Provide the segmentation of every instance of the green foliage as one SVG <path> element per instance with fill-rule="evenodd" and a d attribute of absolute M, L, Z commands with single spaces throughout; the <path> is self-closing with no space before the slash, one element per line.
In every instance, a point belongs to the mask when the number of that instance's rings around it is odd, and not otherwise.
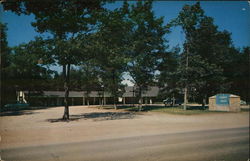
<path fill-rule="evenodd" d="M 159 55 L 164 52 L 166 47 L 164 43 L 166 42 L 163 36 L 167 33 L 167 29 L 163 25 L 163 17 L 156 18 L 152 10 L 152 1 L 140 2 L 142 1 L 136 3 L 136 5 L 132 5 L 130 14 L 129 16 L 133 25 L 131 33 L 132 39 L 133 44 L 129 53 L 130 60 L 127 69 L 129 73 L 133 79 L 135 84 L 139 87 L 139 97 L 141 97 L 142 91 L 148 87 L 154 84 L 156 79 L 156 70 L 159 63 Z"/>
<path fill-rule="evenodd" d="M 228 31 L 219 31 L 217 26 L 213 23 L 213 18 L 206 16 L 199 2 L 193 5 L 185 5 L 175 19 L 170 22 L 167 26 L 163 26 L 163 17 L 157 18 L 152 10 L 152 1 L 139 1 L 130 6 L 125 0 L 121 8 L 109 10 L 102 7 L 106 1 L 96 0 L 61 0 L 41 2 L 26 0 L 15 0 L 2 3 L 5 10 L 10 10 L 18 14 L 35 14 L 35 20 L 32 24 L 38 32 L 52 34 L 47 38 L 38 37 L 28 43 L 20 45 L 12 49 L 8 47 L 6 36 L 6 25 L 0 23 L 1 31 L 1 98 L 6 98 L 3 93 L 10 90 L 15 96 L 15 85 L 24 90 L 45 89 L 60 90 L 65 89 L 66 97 L 70 87 L 74 90 L 85 90 L 89 92 L 94 89 L 100 90 L 101 86 L 104 85 L 104 89 L 112 94 L 115 99 L 123 93 L 123 85 L 121 84 L 123 73 L 128 72 L 138 88 L 137 92 L 140 98 L 144 89 L 157 83 L 162 89 L 162 97 L 180 96 L 184 87 L 188 84 L 189 94 L 189 99 L 200 102 L 204 99 L 219 92 L 227 92 L 240 95 L 244 99 L 249 102 L 249 47 L 236 50 L 232 44 L 231 35 Z M 183 51 L 176 47 L 168 51 L 167 41 L 163 38 L 171 27 L 181 26 L 186 39 L 183 45 Z M 63 72 L 59 74 L 48 70 L 50 65 L 59 65 L 63 66 Z M 80 66 L 80 69 L 72 69 L 72 65 Z"/>
<path fill-rule="evenodd" d="M 246 101 L 249 105 L 250 99 L 250 84 L 249 86 L 250 78 L 250 47 L 245 47 L 241 50 L 231 50 L 233 56 L 232 57 L 231 62 L 228 62 L 227 70 L 226 70 L 228 73 L 228 79 L 231 84 L 231 86 L 230 91 L 231 91 L 235 94 L 240 95 L 242 100 Z"/>
<path fill-rule="evenodd" d="M 205 16 L 204 14 L 204 10 L 201 7 L 199 2 L 196 3 L 196 4 L 189 6 L 191 5 L 184 5 L 182 9 L 179 13 L 176 19 L 174 19 L 166 26 L 170 27 L 174 26 L 178 26 L 180 25 L 184 31 L 186 35 L 186 39 L 189 40 L 189 38 L 199 25 L 202 20 Z"/>
<path fill-rule="evenodd" d="M 10 63 L 9 58 L 8 60 L 8 56 L 10 52 L 10 48 L 8 46 L 6 31 L 7 31 L 7 26 L 4 24 L 0 23 L 0 28 L 1 32 L 0 30 L 1 36 L 0 48 L 1 54 L 1 68 L 3 68 L 9 65 Z"/>
<path fill-rule="evenodd" d="M 122 82 L 122 76 L 127 64 L 128 60 L 129 60 L 127 54 L 131 47 L 130 46 L 132 45 L 130 39 L 131 23 L 128 18 L 128 5 L 125 1 L 123 7 L 116 9 L 112 11 L 106 11 L 101 14 L 98 25 L 97 31 L 90 40 L 91 44 L 91 49 L 92 53 L 96 53 L 93 64 L 95 63 L 99 70 L 99 76 L 100 80 L 106 91 L 108 91 L 113 95 L 114 99 L 114 105 L 116 102 L 117 97 L 121 94 L 118 90 L 122 88 L 121 80 Z"/>
<path fill-rule="evenodd" d="M 7 37 L 7 33 L 6 35 L 7 28 L 5 24 L 0 23 L 0 27 L 1 33 L 0 31 L 1 36 L 1 40 L 0 44 L 1 50 L 0 48 L 1 56 L 1 107 L 5 104 L 9 102 L 7 101 L 14 100 L 15 98 L 15 90 L 9 86 L 9 81 L 10 81 L 8 68 L 9 68 L 11 61 L 10 49 L 8 46 Z"/>
<path fill-rule="evenodd" d="M 16 90 L 39 90 L 46 89 L 46 80 L 51 78 L 52 71 L 46 67 L 39 64 L 39 58 L 37 54 L 31 48 L 30 44 L 22 44 L 13 48 L 9 48 L 6 40 L 6 26 L 2 24 L 1 25 L 1 81 L 1 106 L 12 101 L 16 99 Z M 38 50 L 35 51 L 39 52 Z"/>
<path fill-rule="evenodd" d="M 9 1 L 3 2 L 3 6 L 5 10 L 10 10 L 18 14 L 35 14 L 35 20 L 32 24 L 38 32 L 42 33 L 49 32 L 54 36 L 42 42 L 41 38 L 35 40 L 39 42 L 34 42 L 36 48 L 43 43 L 47 43 L 46 45 L 47 47 L 43 53 L 49 53 L 52 59 L 57 63 L 61 65 L 78 64 L 79 55 L 87 52 L 83 48 L 79 48 L 83 45 L 83 42 L 78 40 L 83 38 L 78 36 L 81 34 L 85 34 L 91 32 L 96 23 L 98 17 L 98 13 L 103 11 L 102 5 L 103 5 L 105 1 L 95 0 L 91 1 L 87 0 L 74 0 L 70 1 L 60 0 L 53 1 L 51 0 L 44 2 L 31 1 L 27 0 L 18 0 L 10 2 Z M 45 63 L 51 64 L 51 61 L 47 62 L 43 60 L 44 64 Z M 80 57 L 83 58 L 84 56 Z"/>
<path fill-rule="evenodd" d="M 179 83 L 182 88 L 187 84 L 189 91 L 189 96 L 196 99 L 192 101 L 197 101 L 201 103 L 204 99 L 206 99 L 210 96 L 218 92 L 222 92 L 227 90 L 226 83 L 226 78 L 224 72 L 225 66 L 225 62 L 231 58 L 227 59 L 230 55 L 229 51 L 232 47 L 231 39 L 229 33 L 225 31 L 222 32 L 217 29 L 218 27 L 213 24 L 213 18 L 205 16 L 204 12 L 200 6 L 199 1 L 197 3 L 191 6 L 185 5 L 182 10 L 179 14 L 177 18 L 172 21 L 168 26 L 181 26 L 186 36 L 186 40 L 184 44 L 184 48 L 183 53 L 180 54 L 180 63 L 177 70 L 176 74 L 179 75 Z"/>
<path fill-rule="evenodd" d="M 19 86 L 20 90 L 38 90 L 40 85 L 42 86 L 39 88 L 43 88 L 41 83 L 42 81 L 48 79 L 52 73 L 53 72 L 49 70 L 46 67 L 39 65 L 39 57 L 34 53 L 29 50 L 29 46 L 24 44 L 13 48 L 13 51 L 11 55 L 11 63 L 7 70 L 9 74 L 9 78 L 15 81 L 15 84 Z"/>
<path fill-rule="evenodd" d="M 165 52 L 161 53 L 160 58 L 161 56 L 161 60 L 159 64 L 157 69 L 160 73 L 157 78 L 158 82 L 157 83 L 160 88 L 161 88 L 160 93 L 158 97 L 162 99 L 161 100 L 168 98 L 173 98 L 171 97 L 180 98 L 182 91 L 182 90 L 180 87 L 179 81 L 180 79 L 180 75 L 178 69 L 180 61 L 180 57 L 179 52 L 180 52 L 178 47 L 175 47 L 174 49 L 169 52 Z"/>
<path fill-rule="evenodd" d="M 5 24 L 0 23 L 0 28 L 1 32 L 0 30 L 1 38 L 0 36 L 1 40 L 0 44 L 1 49 L 0 47 L 1 55 L 1 69 L 5 70 L 3 69 L 8 66 L 9 66 L 10 62 L 10 48 L 8 47 L 7 36 L 6 34 L 7 28 Z M 4 76 L 5 72 L 3 71 L 1 72 L 2 76 Z"/>
<path fill-rule="evenodd" d="M 9 63 L 2 67 L 1 74 L 1 93 L 2 93 L 1 97 L 3 101 L 2 103 L 5 104 L 10 102 L 16 99 L 16 90 L 20 90 L 37 91 L 46 89 L 48 87 L 47 82 L 47 80 L 51 79 L 51 74 L 53 74 L 53 72 L 46 67 L 39 64 L 39 59 L 38 55 L 31 50 L 30 45 L 31 44 L 22 44 L 20 45 L 12 48 L 9 51 L 5 53 L 7 57 L 2 58 Z"/>
<path fill-rule="evenodd" d="M 97 67 L 91 62 L 93 61 L 86 61 L 81 65 L 79 69 L 72 69 L 71 72 L 71 79 L 70 85 L 71 89 L 76 90 L 83 90 L 89 93 L 94 90 L 100 90 L 100 83 L 98 77 L 99 79 L 99 71 Z"/>
<path fill-rule="evenodd" d="M 47 32 L 51 33 L 53 37 L 46 40 L 46 47 L 42 46 L 37 46 L 36 41 L 33 46 L 34 48 L 45 49 L 43 53 L 47 53 L 44 56 L 63 66 L 64 85 L 65 91 L 65 97 L 64 101 L 65 105 L 65 112 L 63 118 L 68 119 L 69 118 L 68 101 L 69 88 L 70 74 L 70 68 L 71 64 L 77 64 L 81 62 L 79 58 L 84 58 L 87 50 L 82 50 L 81 46 L 83 42 L 79 42 L 78 36 L 83 33 L 85 34 L 91 31 L 93 26 L 96 22 L 96 11 L 101 11 L 102 9 L 103 1 L 96 0 L 92 1 L 84 0 L 73 0 L 69 1 L 63 0 L 41 2 L 32 1 L 24 0 L 18 0 L 11 2 L 3 2 L 4 9 L 13 11 L 19 14 L 23 13 L 26 14 L 35 14 L 35 20 L 32 24 L 38 32 L 42 33 Z"/>
<path fill-rule="evenodd" d="M 69 1 L 63 0 L 46 0 L 46 2 L 42 1 L 18 0 L 13 1 L 6 1 L 2 3 L 5 10 L 10 10 L 18 14 L 34 14 L 36 21 L 31 24 L 36 27 L 37 31 L 42 33 L 46 32 L 50 32 L 52 34 L 56 37 L 67 37 L 67 34 L 76 33 L 80 31 L 87 31 L 91 25 L 95 23 L 95 19 L 90 15 L 95 14 L 92 12 L 98 11 L 103 9 L 102 6 L 105 2 L 101 0 L 73 0 Z"/>

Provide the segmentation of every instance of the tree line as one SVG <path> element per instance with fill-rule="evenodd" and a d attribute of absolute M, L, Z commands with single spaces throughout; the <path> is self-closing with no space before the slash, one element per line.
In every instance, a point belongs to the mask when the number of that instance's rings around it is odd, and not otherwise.
<path fill-rule="evenodd" d="M 156 17 L 152 9 L 153 1 L 139 1 L 135 3 L 124 1 L 122 7 L 112 10 L 104 6 L 113 1 L 89 0 L 75 0 L 67 1 L 63 0 L 40 2 L 25 0 L 2 2 L 4 9 L 20 14 L 35 15 L 35 21 L 31 24 L 41 35 L 30 42 L 13 47 L 8 47 L 6 32 L 7 28 L 6 24 L 1 24 L 1 106 L 14 98 L 16 90 L 40 91 L 45 90 L 65 90 L 65 103 L 64 119 L 69 119 L 68 95 L 70 90 L 85 90 L 87 96 L 90 91 L 102 89 L 111 93 L 114 99 L 114 105 L 116 109 L 116 100 L 124 91 L 122 80 L 125 72 L 129 74 L 137 88 L 140 110 L 142 106 L 142 93 L 150 86 L 159 86 L 161 89 L 159 97 L 182 97 L 184 92 L 187 100 L 205 104 L 209 96 L 223 92 L 238 94 L 245 100 L 249 102 L 250 91 L 249 86 L 249 47 L 235 48 L 232 42 L 231 35 L 228 31 L 220 31 L 213 21 L 212 17 L 206 16 L 199 2 L 192 5 L 185 5 L 179 13 L 176 18 L 164 25 L 164 17 Z M 166 36 L 177 26 L 181 27 L 185 37 L 183 48 L 177 47 L 170 48 Z M 62 67 L 62 74 L 50 69 L 53 64 Z M 41 36 L 43 33 L 50 33 L 48 37 Z"/>

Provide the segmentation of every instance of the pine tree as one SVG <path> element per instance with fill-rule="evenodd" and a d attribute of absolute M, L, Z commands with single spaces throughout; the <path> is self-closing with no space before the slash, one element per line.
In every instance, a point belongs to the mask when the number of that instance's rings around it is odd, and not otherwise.
<path fill-rule="evenodd" d="M 196 4 L 189 6 L 190 5 L 185 5 L 182 10 L 179 14 L 177 18 L 172 21 L 168 26 L 181 26 L 185 34 L 186 39 L 183 45 L 183 53 L 181 54 L 180 65 L 178 68 L 180 80 L 181 87 L 185 89 L 185 96 L 187 96 L 187 89 L 190 95 L 192 94 L 196 101 L 205 105 L 207 98 L 212 95 L 218 92 L 223 92 L 228 88 L 226 85 L 226 78 L 224 70 L 228 69 L 223 61 L 228 60 L 227 57 L 231 57 L 228 52 L 232 46 L 230 35 L 227 31 L 218 31 L 218 27 L 213 24 L 213 18 L 206 16 L 198 1 Z M 184 109 L 186 109 L 186 104 L 186 100 L 184 104 Z"/>
<path fill-rule="evenodd" d="M 132 40 L 133 44 L 129 53 L 130 60 L 128 64 L 128 71 L 132 78 L 138 91 L 139 103 L 139 112 L 142 108 L 142 94 L 148 87 L 153 85 L 156 81 L 156 71 L 159 61 L 159 54 L 165 51 L 165 41 L 164 36 L 167 32 L 167 28 L 163 26 L 163 17 L 157 18 L 152 10 L 152 1 L 148 1 L 144 2 L 140 1 L 135 4 L 137 5 L 132 5 L 130 14 L 129 16 L 131 20 L 133 25 L 132 31 Z"/>
<path fill-rule="evenodd" d="M 54 62 L 62 66 L 63 70 L 64 82 L 65 96 L 64 100 L 65 108 L 64 112 L 63 119 L 68 120 L 69 118 L 69 108 L 68 101 L 70 78 L 70 69 L 73 64 L 77 65 L 79 61 L 86 57 L 86 50 L 82 47 L 86 47 L 86 44 L 82 43 L 78 38 L 79 34 L 85 33 L 86 34 L 93 30 L 93 26 L 95 26 L 97 19 L 97 12 L 101 12 L 103 9 L 102 7 L 104 3 L 103 1 L 95 0 L 91 1 L 87 0 L 73 0 L 69 1 L 61 0 L 54 1 L 52 0 L 45 3 L 41 1 L 35 1 L 23 0 L 19 1 L 10 1 L 3 2 L 3 6 L 5 10 L 10 10 L 18 14 L 34 14 L 36 21 L 31 24 L 36 28 L 38 32 L 43 33 L 48 32 L 53 36 L 45 42 L 50 44 L 48 48 L 42 47 L 46 50 L 49 50 L 45 56 L 44 54 L 45 59 L 48 57 L 52 58 Z M 52 63 L 44 61 L 43 59 L 43 63 Z"/>

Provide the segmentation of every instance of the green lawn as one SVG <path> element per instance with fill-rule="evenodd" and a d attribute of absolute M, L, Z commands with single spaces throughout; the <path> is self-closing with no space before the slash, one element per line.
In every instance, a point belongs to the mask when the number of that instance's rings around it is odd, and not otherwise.
<path fill-rule="evenodd" d="M 210 111 L 207 109 L 201 110 L 203 109 L 190 109 L 184 110 L 182 106 L 178 106 L 180 107 L 173 107 L 161 108 L 150 110 L 154 112 L 159 112 L 172 114 L 185 115 L 203 114 L 212 113 L 219 113 L 216 111 Z"/>
<path fill-rule="evenodd" d="M 183 106 L 169 107 L 162 106 L 158 105 L 160 106 L 145 106 L 142 108 L 142 112 L 149 112 L 147 111 L 156 112 L 167 113 L 171 114 L 188 115 L 202 114 L 213 113 L 228 113 L 228 112 L 210 111 L 207 108 L 207 106 L 204 110 L 201 106 L 189 106 L 186 111 L 185 109 L 184 111 Z M 118 109 L 122 109 L 126 111 L 138 112 L 138 107 L 132 106 L 118 106 Z M 114 109 L 113 106 L 104 106 L 103 109 Z"/>

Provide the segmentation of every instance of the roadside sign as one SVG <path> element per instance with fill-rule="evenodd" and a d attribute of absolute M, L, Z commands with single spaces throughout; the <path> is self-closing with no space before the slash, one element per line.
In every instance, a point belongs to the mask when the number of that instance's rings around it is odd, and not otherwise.
<path fill-rule="evenodd" d="M 220 106 L 228 106 L 229 104 L 229 96 L 231 95 L 227 94 L 217 94 L 216 97 L 216 104 Z"/>

